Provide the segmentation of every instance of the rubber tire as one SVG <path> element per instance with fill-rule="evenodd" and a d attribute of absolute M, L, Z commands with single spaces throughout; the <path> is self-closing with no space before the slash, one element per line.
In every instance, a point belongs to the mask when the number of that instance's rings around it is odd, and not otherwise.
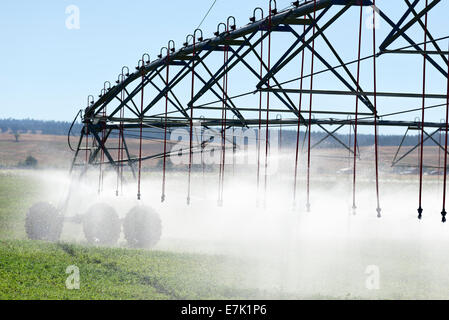
<path fill-rule="evenodd" d="M 121 223 L 117 213 L 110 205 L 99 203 L 101 204 L 96 204 L 89 208 L 89 209 L 82 219 L 84 235 L 89 243 L 97 245 L 115 245 L 120 237 L 121 229 Z"/>
<path fill-rule="evenodd" d="M 38 240 L 54 242 L 58 241 L 62 232 L 63 224 L 63 216 L 59 214 L 57 209 L 49 203 L 40 202 L 33 205 L 29 210 L 26 217 L 25 223 L 25 227 L 28 238 L 32 240 Z"/>
<path fill-rule="evenodd" d="M 154 247 L 160 240 L 162 232 L 162 223 L 159 214 L 155 212 L 152 208 L 144 206 L 137 206 L 129 211 L 123 223 L 124 234 L 129 246 L 135 248 L 144 248 L 148 249 Z"/>

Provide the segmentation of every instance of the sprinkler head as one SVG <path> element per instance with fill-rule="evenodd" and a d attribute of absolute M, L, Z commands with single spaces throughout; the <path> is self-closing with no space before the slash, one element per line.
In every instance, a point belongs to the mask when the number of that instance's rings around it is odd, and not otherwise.
<path fill-rule="evenodd" d="M 141 194 L 139 192 L 137 195 L 137 198 L 140 202 L 141 198 Z"/>
<path fill-rule="evenodd" d="M 118 198 L 119 194 L 119 191 L 117 189 L 116 191 L 116 195 Z"/>
<path fill-rule="evenodd" d="M 165 194 L 164 193 L 161 197 L 161 201 L 162 203 L 165 202 L 166 196 L 165 198 Z"/>
<path fill-rule="evenodd" d="M 442 223 L 446 223 L 446 217 L 447 213 L 444 208 L 442 212 L 441 211 L 442 219 Z"/>
<path fill-rule="evenodd" d="M 219 207 L 223 207 L 223 200 L 221 199 L 220 198 L 217 202 L 217 204 Z"/>
<path fill-rule="evenodd" d="M 353 205 L 352 209 L 353 211 L 353 212 L 354 217 L 357 213 L 357 209 L 356 205 Z"/>
<path fill-rule="evenodd" d="M 187 205 L 190 205 L 190 199 L 191 201 L 190 197 L 187 197 Z"/>
<path fill-rule="evenodd" d="M 377 217 L 380 218 L 382 217 L 381 212 L 381 208 L 377 208 L 376 210 L 377 212 Z"/>
<path fill-rule="evenodd" d="M 420 206 L 417 211 L 418 211 L 418 219 L 421 220 L 422 218 L 422 216 L 423 210 Z"/>
<path fill-rule="evenodd" d="M 311 204 L 309 203 L 306 204 L 306 209 L 309 214 L 311 211 Z"/>

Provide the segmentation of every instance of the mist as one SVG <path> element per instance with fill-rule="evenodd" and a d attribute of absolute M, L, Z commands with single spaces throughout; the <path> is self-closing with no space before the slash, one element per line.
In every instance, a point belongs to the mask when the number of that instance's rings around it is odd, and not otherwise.
<path fill-rule="evenodd" d="M 82 180 L 70 179 L 65 172 L 34 172 L 47 185 L 46 200 L 60 205 L 68 191 L 72 190 L 68 205 L 67 216 L 82 214 L 94 203 L 108 203 L 123 218 L 133 206 L 148 205 L 160 214 L 163 224 L 162 239 L 153 250 L 219 255 L 225 257 L 222 276 L 233 277 L 240 287 L 268 292 L 270 297 L 293 298 L 355 299 L 359 298 L 380 299 L 448 299 L 449 293 L 445 290 L 449 282 L 449 277 L 445 267 L 449 262 L 449 252 L 446 248 L 449 238 L 447 225 L 441 223 L 442 195 L 441 177 L 426 177 L 424 181 L 423 208 L 423 220 L 418 221 L 418 177 L 414 175 L 403 177 L 387 174 L 381 175 L 380 186 L 382 217 L 377 219 L 375 189 L 371 155 L 368 151 L 362 159 L 356 190 L 356 215 L 352 209 L 352 174 L 344 175 L 321 170 L 333 160 L 314 157 L 312 163 L 310 195 L 312 212 L 306 212 L 305 158 L 300 159 L 297 198 L 293 203 L 293 157 L 291 153 L 284 153 L 270 158 L 270 163 L 276 167 L 269 170 L 266 191 L 262 169 L 258 192 L 256 172 L 254 168 L 226 165 L 224 189 L 224 206 L 218 207 L 218 172 L 196 170 L 192 174 L 191 204 L 187 205 L 187 172 L 171 171 L 167 173 L 166 202 L 160 203 L 162 178 L 160 171 L 144 172 L 142 184 L 142 201 L 136 200 L 137 186 L 128 172 L 123 189 L 119 186 L 120 195 L 116 197 L 117 180 L 115 171 L 105 171 L 104 190 L 98 195 L 98 170 L 91 170 Z M 63 229 L 62 241 L 85 244 L 81 226 L 67 223 Z M 126 242 L 122 237 L 117 246 L 126 247 Z M 370 285 L 373 276 L 377 277 L 375 288 Z"/>

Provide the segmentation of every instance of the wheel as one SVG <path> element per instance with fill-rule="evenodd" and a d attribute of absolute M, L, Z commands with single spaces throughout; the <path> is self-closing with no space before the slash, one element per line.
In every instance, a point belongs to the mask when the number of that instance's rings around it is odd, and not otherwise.
<path fill-rule="evenodd" d="M 155 246 L 160 239 L 162 231 L 162 223 L 159 214 L 149 207 L 143 206 L 138 206 L 130 210 L 125 219 L 123 224 L 124 234 L 127 241 L 130 247 L 139 248 L 150 248 Z"/>
<path fill-rule="evenodd" d="M 87 212 L 83 218 L 83 231 L 88 242 L 97 245 L 112 245 L 116 244 L 120 236 L 121 228 L 121 223 L 118 215 L 112 207 L 106 204 L 94 204 Z"/>
<path fill-rule="evenodd" d="M 41 240 L 55 242 L 59 240 L 62 231 L 63 225 L 63 216 L 59 214 L 56 208 L 49 203 L 41 202 L 33 205 L 29 210 L 26 217 L 25 226 L 26 232 L 29 239 L 34 240 Z"/>

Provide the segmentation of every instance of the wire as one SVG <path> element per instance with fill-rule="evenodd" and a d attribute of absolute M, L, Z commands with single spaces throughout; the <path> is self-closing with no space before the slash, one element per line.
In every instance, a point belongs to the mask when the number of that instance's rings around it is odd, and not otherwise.
<path fill-rule="evenodd" d="M 161 202 L 165 202 L 166 196 L 165 192 L 166 188 L 166 169 L 167 147 L 167 131 L 168 109 L 168 92 L 167 90 L 165 97 L 165 112 L 164 139 L 164 145 L 163 166 L 162 187 L 161 198 Z M 165 83 L 168 88 L 169 82 L 170 68 L 170 44 L 167 49 L 166 71 L 166 79 Z"/>
<path fill-rule="evenodd" d="M 381 218 L 380 198 L 379 191 L 379 167 L 378 138 L 377 115 L 377 66 L 376 61 L 377 57 L 375 55 L 373 58 L 373 75 L 374 97 L 374 122 L 375 144 L 375 165 L 376 187 L 376 193 L 377 207 L 376 209 L 378 218 Z M 373 0 L 373 54 L 376 50 L 376 7 L 375 0 Z"/>
<path fill-rule="evenodd" d="M 291 79 L 272 86 L 273 87 L 277 87 L 294 82 L 300 80 L 314 76 L 333 70 L 340 68 L 344 66 L 348 66 L 353 64 L 358 63 L 358 59 L 353 60 L 343 64 L 337 65 L 331 68 L 326 68 L 316 72 L 305 75 L 301 77 Z M 230 100 L 254 94 L 257 91 L 249 91 L 233 96 L 229 97 Z M 199 108 L 221 102 L 221 100 L 217 100 L 209 102 L 193 107 L 195 108 Z M 364 61 L 372 58 L 377 55 L 380 55 L 380 53 L 370 55 L 366 56 L 360 59 L 360 61 Z M 394 51 L 408 49 L 414 46 L 406 46 L 394 50 Z M 436 41 L 441 41 L 449 38 L 449 36 L 440 38 L 434 40 Z M 425 43 L 429 43 L 431 41 L 422 42 L 416 45 L 421 45 Z"/>
<path fill-rule="evenodd" d="M 256 198 L 257 204 L 259 201 L 260 179 L 260 163 L 261 139 L 262 117 L 263 92 L 261 91 L 260 90 L 259 95 L 258 125 L 257 140 L 257 200 Z M 262 79 L 263 75 L 263 66 L 264 54 L 263 56 L 264 51 L 263 49 L 264 47 L 263 30 L 261 30 L 261 34 L 260 55 L 260 79 Z M 262 10 L 262 20 L 264 17 L 263 11 Z"/>
<path fill-rule="evenodd" d="M 358 63 L 358 59 L 357 59 L 350 61 L 343 64 L 337 65 L 331 68 L 329 68 L 323 69 L 312 74 L 305 75 L 303 78 L 307 78 L 313 76 L 326 72 L 340 68 L 344 66 L 348 66 L 353 64 Z M 360 61 L 365 61 L 365 60 L 373 58 L 375 56 L 379 56 L 384 53 L 380 52 L 375 54 L 366 56 L 360 59 Z M 296 78 L 282 82 L 279 85 L 282 85 L 290 83 L 299 80 L 301 80 L 301 77 L 297 78 Z M 408 49 L 413 47 L 415 46 L 409 45 L 411 46 L 406 46 L 396 49 L 390 51 L 398 51 Z M 449 39 L 449 36 L 439 38 L 435 39 L 436 43 L 438 41 L 446 40 L 444 39 Z M 432 42 L 430 41 L 427 41 L 416 44 L 417 46 L 421 45 Z"/>
<path fill-rule="evenodd" d="M 189 123 L 190 127 L 189 142 L 189 146 L 190 150 L 189 155 L 188 178 L 187 204 L 189 205 L 190 204 L 191 186 L 191 173 L 192 169 L 193 151 L 193 108 L 191 108 L 190 113 L 190 119 Z M 195 64 L 193 64 L 192 67 L 191 91 L 191 99 L 192 101 L 194 97 L 195 79 Z M 194 35 L 193 40 L 193 51 L 192 55 L 194 59 L 195 58 L 196 50 L 196 38 Z"/>
<path fill-rule="evenodd" d="M 139 153 L 138 174 L 138 182 L 137 199 L 141 201 L 141 181 L 142 161 L 142 154 L 143 124 L 143 117 L 144 111 L 143 113 L 144 95 L 144 84 L 143 86 L 144 80 L 144 75 L 142 72 L 142 76 L 141 101 L 140 116 L 139 137 Z"/>
<path fill-rule="evenodd" d="M 196 29 L 199 29 L 205 20 L 208 16 L 211 11 L 215 5 L 217 1 L 218 0 L 214 0 L 212 4 L 209 9 L 205 15 Z"/>
<path fill-rule="evenodd" d="M 447 94 L 446 109 L 445 130 L 445 144 L 444 171 L 443 192 L 443 202 L 441 216 L 442 214 L 442 222 L 445 223 L 446 221 L 446 214 L 447 216 L 446 207 L 446 196 L 447 188 L 446 190 L 447 184 L 447 157 L 448 145 L 449 115 L 449 78 L 448 76 L 447 85 Z M 448 71 L 449 73 L 449 69 L 448 67 Z"/>
<path fill-rule="evenodd" d="M 309 94 L 309 110 L 308 133 L 308 141 L 307 164 L 307 201 L 306 206 L 307 212 L 310 212 L 310 179 L 311 157 L 311 128 L 312 108 L 313 94 Z M 315 45 L 316 20 L 316 15 L 317 5 L 316 0 L 314 0 L 314 6 L 313 23 L 314 21 L 313 30 L 312 50 L 311 65 L 311 74 L 315 73 L 314 72 Z M 314 89 L 313 88 L 313 75 L 310 79 L 310 90 Z"/>
<path fill-rule="evenodd" d="M 353 203 L 352 208 L 355 215 L 355 213 L 357 208 L 356 203 L 356 190 L 357 158 L 357 146 L 358 114 L 359 100 L 360 99 L 356 98 L 355 114 L 354 137 L 354 150 L 353 173 L 353 188 L 352 192 L 353 198 Z M 357 74 L 357 93 L 360 92 L 360 88 L 359 84 L 360 80 L 360 67 L 361 63 L 360 60 L 361 56 L 362 34 L 363 7 L 360 3 L 360 14 L 358 44 L 358 51 Z M 376 100 L 376 95 L 375 98 Z"/>
<path fill-rule="evenodd" d="M 423 58 L 423 80 L 422 84 L 423 90 L 422 106 L 421 125 L 421 137 L 420 152 L 420 156 L 419 187 L 419 206 L 417 210 L 418 212 L 418 219 L 422 219 L 423 208 L 422 207 L 423 182 L 423 162 L 424 140 L 425 108 L 425 104 L 426 82 L 426 64 L 427 60 L 425 55 Z M 427 34 L 428 20 L 428 16 L 427 11 L 425 15 L 424 36 L 424 52 L 427 48 Z M 428 5 L 428 0 L 426 0 L 426 8 Z"/>
<path fill-rule="evenodd" d="M 80 110 L 75 117 L 69 129 L 67 136 L 68 145 L 72 152 L 73 152 L 77 151 L 72 147 L 70 139 L 72 129 L 75 124 L 78 117 L 79 116 L 81 115 L 82 111 L 83 110 Z"/>
<path fill-rule="evenodd" d="M 265 144 L 265 153 L 264 174 L 264 190 L 265 198 L 266 200 L 267 192 L 268 164 L 269 142 L 269 127 L 270 101 L 270 92 L 267 92 L 266 99 L 267 99 L 266 104 L 266 115 L 267 123 L 266 121 Z M 271 45 L 272 37 L 271 39 L 272 31 L 272 12 L 273 14 L 272 7 L 272 1 L 270 0 L 269 8 L 268 25 L 268 41 L 267 64 L 267 70 L 271 70 Z M 267 87 L 270 87 L 270 77 L 267 80 Z"/>
<path fill-rule="evenodd" d="M 302 99 L 303 79 L 304 72 L 305 50 L 302 51 L 301 60 L 301 67 L 300 94 L 299 99 L 298 114 L 299 112 L 298 118 L 297 129 L 296 144 L 295 163 L 294 178 L 293 199 L 294 207 L 296 204 L 297 183 L 298 167 L 299 154 L 300 138 L 300 129 L 301 117 Z M 304 24 L 303 31 L 304 36 L 304 40 L 305 42 L 305 37 L 306 27 Z"/>

